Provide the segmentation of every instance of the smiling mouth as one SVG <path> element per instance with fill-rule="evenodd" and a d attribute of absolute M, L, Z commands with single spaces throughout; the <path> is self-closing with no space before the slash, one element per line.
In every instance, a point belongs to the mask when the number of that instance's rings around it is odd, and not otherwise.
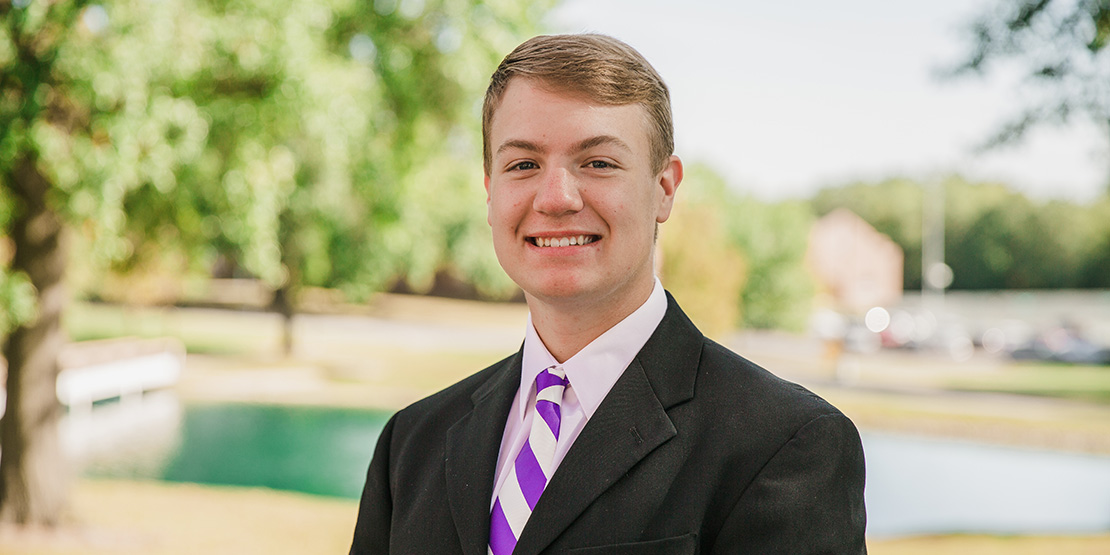
<path fill-rule="evenodd" d="M 575 236 L 555 237 L 529 237 L 527 241 L 538 247 L 546 248 L 547 247 L 563 247 L 585 245 L 597 241 L 600 237 L 593 235 L 579 235 Z"/>

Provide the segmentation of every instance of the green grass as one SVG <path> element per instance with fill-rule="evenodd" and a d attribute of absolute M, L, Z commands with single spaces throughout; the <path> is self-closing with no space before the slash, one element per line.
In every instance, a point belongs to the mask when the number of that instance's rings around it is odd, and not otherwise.
<path fill-rule="evenodd" d="M 987 391 L 1073 399 L 1110 404 L 1110 367 L 1035 363 L 1017 363 L 992 372 L 968 374 L 964 376 L 951 378 L 944 384 L 947 388 L 966 391 Z"/>
<path fill-rule="evenodd" d="M 219 355 L 244 355 L 276 346 L 277 326 L 268 329 L 235 327 L 231 328 L 210 319 L 206 322 L 182 317 L 171 309 L 152 307 L 135 308 L 117 305 L 93 303 L 73 303 L 67 309 L 63 323 L 72 341 L 81 341 L 127 337 L 151 338 L 160 337 L 174 337 L 182 341 L 188 353 Z"/>

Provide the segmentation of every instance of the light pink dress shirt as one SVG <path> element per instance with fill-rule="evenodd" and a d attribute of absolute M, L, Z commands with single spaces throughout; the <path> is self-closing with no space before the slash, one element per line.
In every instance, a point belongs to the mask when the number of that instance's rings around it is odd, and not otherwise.
<path fill-rule="evenodd" d="M 653 290 L 648 299 L 634 312 L 608 330 L 562 364 L 569 382 L 563 397 L 559 438 L 556 445 L 554 468 L 558 467 L 568 450 L 615 383 L 661 322 L 667 307 L 667 301 L 661 284 L 656 277 Z M 534 412 L 527 411 L 527 407 L 533 404 L 536 396 L 535 379 L 538 374 L 550 366 L 559 364 L 540 339 L 529 316 L 523 350 L 522 368 L 519 387 L 506 421 L 495 476 L 494 495 L 490 502 L 491 508 L 509 473 L 509 469 L 528 437 Z"/>

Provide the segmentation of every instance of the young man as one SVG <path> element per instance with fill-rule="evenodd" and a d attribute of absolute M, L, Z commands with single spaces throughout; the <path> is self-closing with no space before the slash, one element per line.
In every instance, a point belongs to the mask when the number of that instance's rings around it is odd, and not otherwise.
<path fill-rule="evenodd" d="M 483 112 L 488 218 L 499 263 L 524 292 L 530 313 L 524 344 L 518 353 L 396 414 L 383 430 L 368 472 L 351 553 L 457 554 L 620 553 L 864 553 L 864 458 L 857 430 L 840 412 L 804 388 L 781 380 L 701 335 L 653 275 L 656 226 L 668 219 L 683 168 L 674 153 L 669 93 L 659 76 L 635 50 L 614 39 L 598 35 L 536 36 L 509 54 L 492 77 Z"/>

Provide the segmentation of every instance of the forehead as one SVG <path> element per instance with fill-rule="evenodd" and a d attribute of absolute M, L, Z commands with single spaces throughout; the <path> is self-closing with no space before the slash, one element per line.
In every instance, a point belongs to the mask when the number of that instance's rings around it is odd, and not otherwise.
<path fill-rule="evenodd" d="M 504 141 L 545 139 L 554 142 L 564 139 L 575 140 L 603 135 L 616 136 L 635 150 L 648 153 L 650 122 L 646 107 L 638 103 L 616 105 L 599 102 L 580 92 L 557 88 L 532 79 L 516 78 L 509 83 L 492 113 L 490 124 L 490 146 L 496 154 Z"/>

